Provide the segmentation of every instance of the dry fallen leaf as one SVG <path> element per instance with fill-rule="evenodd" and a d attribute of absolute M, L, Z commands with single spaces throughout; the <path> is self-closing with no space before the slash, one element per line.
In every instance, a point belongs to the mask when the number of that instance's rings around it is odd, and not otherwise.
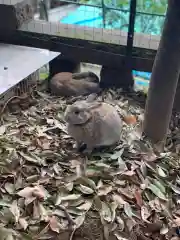
<path fill-rule="evenodd" d="M 84 194 L 88 194 L 88 195 L 93 193 L 94 191 L 94 190 L 88 187 L 81 184 L 80 184 L 78 188 L 78 190 Z"/>
<path fill-rule="evenodd" d="M 93 203 L 94 202 L 90 200 L 86 200 L 85 203 L 84 203 L 76 208 L 80 209 L 78 210 L 82 210 L 89 211 L 89 210 L 91 207 Z"/>
<path fill-rule="evenodd" d="M 126 115 L 128 116 L 124 116 L 123 119 L 126 123 L 127 124 L 136 124 L 137 121 L 136 116 L 132 115 Z"/>
<path fill-rule="evenodd" d="M 24 230 L 26 230 L 28 226 L 28 223 L 25 218 L 19 218 L 19 223 Z"/>
<path fill-rule="evenodd" d="M 17 202 L 15 199 L 12 203 L 11 208 L 10 206 L 10 210 L 14 216 L 16 224 L 19 220 L 20 216 L 20 210 L 17 204 Z"/>
<path fill-rule="evenodd" d="M 20 190 L 17 194 L 22 197 L 26 198 L 28 200 L 29 198 L 31 203 L 31 199 L 34 199 L 35 198 L 41 201 L 43 201 L 45 197 L 45 194 L 41 186 L 36 186 L 34 187 L 27 187 L 22 190 Z"/>
<path fill-rule="evenodd" d="M 121 195 L 117 194 L 113 194 L 113 196 L 112 196 L 114 201 L 118 203 L 120 206 L 125 204 L 126 202 L 122 197 Z"/>
<path fill-rule="evenodd" d="M 14 184 L 8 182 L 4 184 L 6 185 L 4 187 L 6 191 L 10 194 L 13 194 L 15 192 L 15 188 Z"/>
<path fill-rule="evenodd" d="M 112 218 L 112 213 L 110 208 L 107 203 L 103 202 L 102 203 L 102 208 L 100 213 L 103 219 L 107 221 L 107 222 L 111 222 Z"/>
<path fill-rule="evenodd" d="M 77 227 L 82 232 L 85 239 L 98 239 L 97 235 L 102 236 L 106 239 L 110 238 L 111 234 L 119 240 L 130 239 L 126 231 L 133 232 L 138 223 L 143 235 L 153 240 L 156 232 L 156 238 L 160 239 L 167 234 L 169 239 L 173 239 L 170 233 L 171 227 L 180 228 L 179 213 L 180 192 L 179 187 L 180 183 L 179 168 L 180 163 L 177 148 L 179 136 L 179 127 L 180 115 L 173 116 L 164 152 L 156 153 L 151 143 L 142 137 L 141 120 L 138 116 L 144 116 L 144 110 L 135 102 L 131 105 L 133 98 L 129 93 L 125 95 L 119 90 L 107 90 L 94 98 L 99 101 L 106 101 L 114 106 L 121 115 L 125 117 L 119 144 L 109 149 L 101 149 L 88 156 L 79 153 L 73 148 L 74 140 L 67 134 L 67 130 L 63 115 L 67 105 L 73 103 L 77 98 L 68 98 L 54 97 L 47 94 L 35 92 L 32 97 L 36 99 L 36 104 L 15 114 L 4 114 L 3 119 L 4 123 L 0 128 L 0 159 L 1 181 L 0 192 L 1 196 L 0 205 L 0 233 L 3 240 L 30 239 L 50 239 L 62 236 L 62 231 L 69 240 L 75 238 Z M 86 158 L 86 172 L 82 175 L 81 167 Z M 17 103 L 18 109 L 22 103 L 19 99 Z M 80 97 L 78 99 L 86 99 L 86 96 Z M 137 98 L 139 93 L 133 93 Z"/>
<path fill-rule="evenodd" d="M 56 217 L 54 216 L 53 216 L 49 218 L 49 225 L 52 231 L 59 233 L 60 229 L 60 226 Z"/>
<path fill-rule="evenodd" d="M 74 221 L 76 225 L 75 228 L 76 226 L 76 230 L 78 228 L 84 223 L 85 219 L 85 215 L 80 215 L 82 216 L 77 217 Z"/>
<path fill-rule="evenodd" d="M 135 190 L 134 194 L 136 201 L 136 202 L 140 208 L 143 204 L 143 201 L 141 193 L 139 190 Z"/>
<path fill-rule="evenodd" d="M 36 188 L 35 186 L 32 192 L 32 196 L 37 198 L 39 200 L 43 201 L 45 198 L 45 193 L 44 193 L 42 188 L 40 186 L 36 186 Z"/>
<path fill-rule="evenodd" d="M 161 191 L 158 187 L 152 184 L 151 183 L 148 187 L 155 195 L 161 199 L 166 201 L 168 199 L 166 197 Z"/>
<path fill-rule="evenodd" d="M 148 221 L 146 220 L 151 216 L 151 212 L 149 210 L 146 206 L 142 206 L 141 209 L 141 216 L 144 222 L 150 222 Z"/>
<path fill-rule="evenodd" d="M 32 193 L 34 189 L 35 188 L 29 187 L 27 187 L 23 189 L 18 192 L 17 194 L 22 197 L 27 198 L 32 197 Z"/>
<path fill-rule="evenodd" d="M 129 203 L 126 202 L 124 205 L 124 210 L 126 214 L 129 218 L 132 218 L 133 214 L 132 209 Z"/>
<path fill-rule="evenodd" d="M 110 185 L 104 185 L 98 189 L 98 196 L 102 196 L 105 195 L 105 196 L 113 190 L 113 187 Z"/>

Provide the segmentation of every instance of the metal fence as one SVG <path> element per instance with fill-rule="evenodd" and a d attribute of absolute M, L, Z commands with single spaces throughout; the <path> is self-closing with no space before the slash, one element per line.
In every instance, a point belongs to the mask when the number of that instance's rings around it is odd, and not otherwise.
<path fill-rule="evenodd" d="M 98 0 L 40 0 L 39 3 L 39 10 L 41 13 L 41 17 L 42 15 L 46 16 L 47 13 L 42 14 L 42 12 L 46 12 L 50 8 L 54 6 L 61 6 L 73 4 L 75 6 L 74 11 L 80 13 L 78 14 L 84 16 L 84 20 L 76 21 L 74 18 L 74 23 L 78 25 L 93 26 L 91 27 L 101 26 L 102 28 L 113 29 L 121 29 L 128 32 L 130 9 L 131 2 L 134 2 L 134 0 Z M 157 1 L 153 0 L 136 0 L 136 13 L 135 28 L 135 32 L 140 32 L 148 34 L 160 34 L 163 23 L 166 10 L 167 6 L 167 0 L 161 0 Z M 70 12 L 70 17 L 66 16 L 66 19 L 62 19 L 64 23 L 72 23 L 72 12 Z M 89 19 L 85 20 L 89 14 Z M 46 6 L 46 9 L 43 7 Z"/>
<path fill-rule="evenodd" d="M 117 30 L 120 30 L 126 32 L 126 54 L 129 59 L 129 63 L 132 53 L 134 33 L 139 33 L 151 35 L 161 35 L 163 23 L 164 23 L 165 15 L 167 7 L 167 0 L 158 0 L 160 1 L 152 0 L 62 0 L 49 0 L 48 4 L 47 1 L 43 0 L 39 2 L 40 18 L 51 21 L 51 19 L 48 19 L 48 9 L 54 6 L 59 6 L 63 13 L 63 15 L 59 9 L 59 19 L 55 18 L 61 23 L 67 25 L 67 31 L 73 31 L 70 26 L 68 30 L 68 25 L 71 25 L 84 27 L 85 31 L 92 29 L 97 32 L 98 29 L 107 29 L 109 37 L 109 30 L 111 31 L 111 35 L 109 38 L 111 43 Z"/>

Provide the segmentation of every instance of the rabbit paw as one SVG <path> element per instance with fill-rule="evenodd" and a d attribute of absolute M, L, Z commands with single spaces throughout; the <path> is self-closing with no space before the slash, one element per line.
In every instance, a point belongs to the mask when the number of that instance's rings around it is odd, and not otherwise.
<path fill-rule="evenodd" d="M 73 146 L 74 150 L 75 148 L 77 152 L 83 152 L 84 150 L 85 148 L 86 150 L 86 144 L 85 144 L 81 142 L 76 142 Z"/>
<path fill-rule="evenodd" d="M 84 154 L 89 155 L 92 153 L 93 149 L 94 148 L 88 147 L 83 151 Z"/>

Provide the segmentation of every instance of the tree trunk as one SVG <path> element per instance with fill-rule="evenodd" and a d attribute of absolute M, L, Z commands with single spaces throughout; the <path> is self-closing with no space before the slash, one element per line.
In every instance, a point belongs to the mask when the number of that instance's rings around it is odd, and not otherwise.
<path fill-rule="evenodd" d="M 168 0 L 168 7 L 165 21 L 161 38 L 158 51 L 155 60 L 153 67 L 148 96 L 146 104 L 145 115 L 144 128 L 144 132 L 146 136 L 150 138 L 154 142 L 163 142 L 166 136 L 172 112 L 173 103 L 180 71 L 180 0 Z"/>

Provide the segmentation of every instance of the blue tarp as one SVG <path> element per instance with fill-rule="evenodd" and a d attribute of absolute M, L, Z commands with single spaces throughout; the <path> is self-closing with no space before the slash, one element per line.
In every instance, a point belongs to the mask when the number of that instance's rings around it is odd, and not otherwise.
<path fill-rule="evenodd" d="M 152 73 L 146 72 L 142 72 L 133 70 L 133 75 L 139 77 L 141 77 L 145 79 L 150 80 L 151 74 Z"/>

